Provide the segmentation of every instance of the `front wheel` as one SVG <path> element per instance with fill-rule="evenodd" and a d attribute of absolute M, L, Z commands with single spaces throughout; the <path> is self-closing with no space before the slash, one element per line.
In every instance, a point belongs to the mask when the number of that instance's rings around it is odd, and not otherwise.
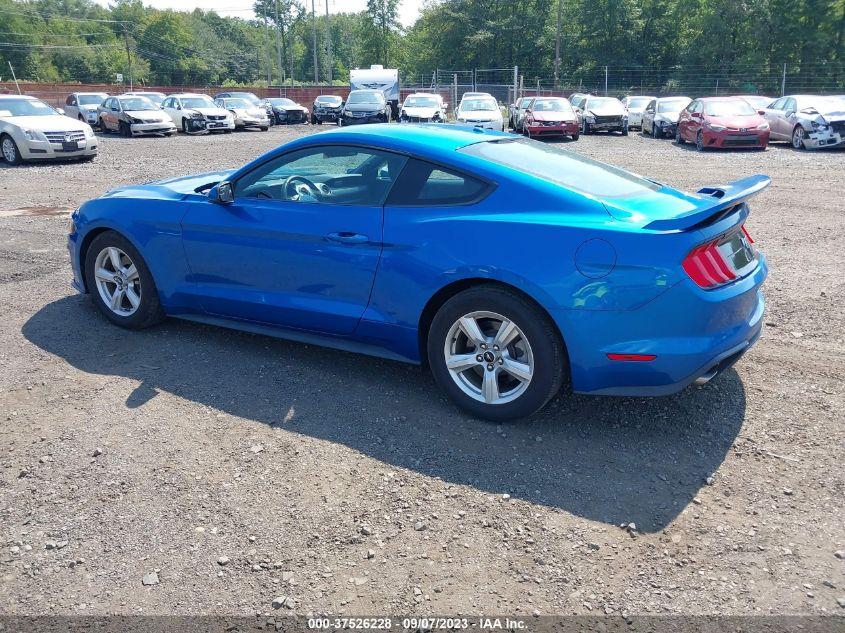
<path fill-rule="evenodd" d="M 579 139 L 579 133 L 576 133 L 571 135 L 571 140 L 574 141 L 578 141 Z"/>
<path fill-rule="evenodd" d="M 629 127 L 627 123 L 624 123 L 621 129 L 621 132 L 622 136 L 628 136 L 629 132 Z"/>
<path fill-rule="evenodd" d="M 120 136 L 125 137 L 123 138 L 128 138 L 132 136 L 131 131 L 130 125 L 124 121 L 120 121 L 119 126 L 119 130 Z"/>
<path fill-rule="evenodd" d="M 703 134 L 701 130 L 699 130 L 696 136 L 696 150 L 702 152 L 704 151 L 705 147 L 703 139 Z"/>
<path fill-rule="evenodd" d="M 107 231 L 95 237 L 88 249 L 85 259 L 84 268 L 87 288 L 99 310 L 114 324 L 130 329 L 142 329 L 158 323 L 164 316 L 154 281 L 146 264 L 138 250 L 124 237 L 113 231 Z"/>
<path fill-rule="evenodd" d="M 679 125 L 676 129 L 675 136 L 675 140 L 676 144 L 680 146 L 685 144 L 686 141 L 684 139 L 681 133 Z"/>
<path fill-rule="evenodd" d="M 792 144 L 793 148 L 800 150 L 805 148 L 805 143 L 806 133 L 804 129 L 801 125 L 797 125 L 794 129 L 792 135 Z"/>
<path fill-rule="evenodd" d="M 8 135 L 3 135 L 0 139 L 0 150 L 2 153 L 4 160 L 11 165 L 18 165 L 23 161 L 18 147 L 13 139 Z"/>
<path fill-rule="evenodd" d="M 462 292 L 448 300 L 437 312 L 430 327 L 427 344 L 428 361 L 437 383 L 457 405 L 477 417 L 495 421 L 506 421 L 527 417 L 539 410 L 561 389 L 567 369 L 567 359 L 563 343 L 553 323 L 538 307 L 512 291 L 492 285 L 482 285 Z"/>

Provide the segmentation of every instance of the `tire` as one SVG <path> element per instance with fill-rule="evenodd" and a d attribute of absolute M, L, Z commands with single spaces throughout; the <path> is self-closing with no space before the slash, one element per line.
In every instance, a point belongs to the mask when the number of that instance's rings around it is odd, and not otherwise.
<path fill-rule="evenodd" d="M 797 150 L 801 150 L 806 149 L 805 145 L 804 140 L 806 136 L 806 132 L 801 125 L 796 125 L 792 132 L 791 141 L 792 147 Z"/>
<path fill-rule="evenodd" d="M 576 132 L 575 134 L 571 135 L 571 140 L 574 141 L 578 141 L 580 136 L 579 133 Z"/>
<path fill-rule="evenodd" d="M 629 134 L 629 127 L 627 123 L 624 123 L 620 131 L 622 136 L 628 136 Z"/>
<path fill-rule="evenodd" d="M 699 130 L 696 136 L 696 151 L 703 152 L 705 148 L 703 140 L 703 134 L 701 130 Z"/>
<path fill-rule="evenodd" d="M 97 126 L 101 132 L 102 133 L 107 133 L 108 131 L 102 118 L 101 116 L 98 120 L 98 122 Z"/>
<path fill-rule="evenodd" d="M 427 345 L 428 362 L 437 383 L 458 406 L 476 417 L 501 422 L 528 417 L 544 406 L 560 389 L 568 372 L 567 358 L 563 342 L 551 320 L 534 304 L 512 291 L 493 285 L 481 285 L 462 292 L 449 299 L 436 313 L 429 329 Z M 505 320 L 516 326 L 516 333 L 502 352 L 494 345 L 497 329 Z M 468 318 L 478 327 L 478 332 L 487 337 L 484 343 L 473 344 L 459 323 Z M 464 359 L 470 365 L 458 372 L 447 368 L 447 353 Z M 495 385 L 495 391 L 491 389 L 487 397 L 491 399 L 497 394 L 502 401 L 494 404 L 485 401 L 485 386 Z M 521 380 L 504 368 L 506 363 L 523 372 Z"/>
<path fill-rule="evenodd" d="M 181 131 L 185 134 L 187 134 L 187 127 L 186 122 L 184 118 L 182 118 L 181 121 Z"/>
<path fill-rule="evenodd" d="M 0 154 L 1 152 L 4 161 L 13 166 L 21 164 L 23 160 L 21 156 L 19 148 L 13 138 L 7 134 L 0 136 Z"/>
<path fill-rule="evenodd" d="M 686 141 L 685 140 L 681 134 L 679 125 L 676 129 L 675 137 L 675 141 L 677 145 L 681 146 L 685 145 Z"/>
<path fill-rule="evenodd" d="M 267 132 L 269 128 L 269 126 L 263 126 L 259 129 L 263 132 Z"/>
<path fill-rule="evenodd" d="M 84 266 L 84 271 L 87 288 L 95 304 L 107 319 L 118 326 L 135 330 L 147 328 L 163 320 L 165 315 L 160 303 L 156 286 L 147 265 L 138 251 L 126 238 L 114 231 L 107 231 L 95 237 L 87 250 Z M 101 255 L 109 249 L 116 249 L 124 255 L 120 259 L 121 265 L 134 264 L 137 274 L 135 279 L 123 277 L 124 288 L 132 287 L 139 301 L 136 308 L 129 299 L 128 290 L 125 290 L 117 310 L 112 309 L 101 293 L 95 273 L 95 267 Z M 116 272 L 111 258 L 107 255 L 103 255 L 105 272 Z M 118 289 L 118 283 L 106 282 L 106 294 L 113 285 L 115 293 Z"/>
<path fill-rule="evenodd" d="M 588 135 L 592 134 L 592 130 L 589 123 L 587 123 L 586 119 L 582 119 L 582 125 L 581 134 Z"/>
<path fill-rule="evenodd" d="M 125 122 L 120 120 L 118 127 L 120 135 L 125 138 L 129 138 L 132 136 L 130 126 Z"/>
<path fill-rule="evenodd" d="M 315 124 L 317 123 L 317 119 L 316 116 L 312 115 L 311 118 L 311 124 Z"/>

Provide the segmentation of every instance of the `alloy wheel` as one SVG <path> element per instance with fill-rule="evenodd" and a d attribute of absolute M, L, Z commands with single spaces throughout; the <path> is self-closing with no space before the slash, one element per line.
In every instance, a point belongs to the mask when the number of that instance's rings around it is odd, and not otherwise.
<path fill-rule="evenodd" d="M 445 364 L 453 381 L 467 395 L 477 401 L 488 404 L 502 404 L 516 400 L 526 391 L 534 374 L 534 358 L 531 346 L 523 331 L 513 322 L 498 313 L 485 311 L 476 311 L 465 315 L 453 323 L 444 343 Z"/>
<path fill-rule="evenodd" d="M 696 149 L 699 151 L 703 151 L 704 149 L 703 135 L 701 131 L 700 130 L 697 134 L 696 139 Z"/>
<path fill-rule="evenodd" d="M 2 153 L 4 158 L 8 163 L 13 164 L 17 161 L 17 149 L 12 139 L 7 137 L 3 139 L 2 146 Z"/>
<path fill-rule="evenodd" d="M 792 144 L 795 149 L 803 149 L 806 135 L 804 128 L 798 125 L 793 132 L 792 140 Z"/>
<path fill-rule="evenodd" d="M 122 250 L 112 245 L 103 249 L 98 255 L 94 264 L 94 276 L 100 297 L 106 306 L 115 314 L 122 317 L 128 317 L 135 313 L 140 305 L 142 292 L 140 278 L 137 268 L 129 256 Z"/>

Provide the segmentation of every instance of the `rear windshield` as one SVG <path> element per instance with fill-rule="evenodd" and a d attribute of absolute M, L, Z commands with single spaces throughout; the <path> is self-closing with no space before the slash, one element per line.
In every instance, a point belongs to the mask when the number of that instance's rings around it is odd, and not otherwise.
<path fill-rule="evenodd" d="M 651 100 L 651 97 L 634 97 L 629 99 L 628 104 L 628 108 L 633 109 L 637 108 L 644 109 L 648 104 Z"/>
<path fill-rule="evenodd" d="M 535 140 L 523 139 L 504 139 L 477 143 L 460 148 L 459 152 L 493 162 L 513 170 L 532 175 L 586 194 L 605 198 L 637 196 L 659 189 L 658 184 L 613 166 L 596 161 L 571 151 Z"/>
<path fill-rule="evenodd" d="M 679 112 L 689 104 L 691 100 L 685 99 L 678 99 L 674 100 L 659 100 L 658 102 L 657 111 L 662 113 L 669 112 Z"/>
<path fill-rule="evenodd" d="M 465 111 L 493 111 L 497 110 L 497 105 L 496 101 L 490 98 L 472 98 L 470 99 L 466 99 L 461 102 L 460 110 Z"/>
<path fill-rule="evenodd" d="M 346 103 L 353 104 L 381 104 L 385 101 L 382 93 L 371 91 L 362 91 L 358 92 L 351 92 Z"/>

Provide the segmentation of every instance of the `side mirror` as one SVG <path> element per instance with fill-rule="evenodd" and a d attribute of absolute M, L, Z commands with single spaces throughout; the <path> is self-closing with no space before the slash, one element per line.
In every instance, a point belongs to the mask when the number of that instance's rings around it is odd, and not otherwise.
<path fill-rule="evenodd" d="M 212 188 L 209 192 L 209 198 L 212 202 L 223 205 L 234 203 L 234 195 L 231 183 L 224 181 L 212 187 Z"/>
<path fill-rule="evenodd" d="M 756 112 L 760 115 L 763 116 L 766 114 L 766 111 L 762 109 L 761 109 Z"/>

